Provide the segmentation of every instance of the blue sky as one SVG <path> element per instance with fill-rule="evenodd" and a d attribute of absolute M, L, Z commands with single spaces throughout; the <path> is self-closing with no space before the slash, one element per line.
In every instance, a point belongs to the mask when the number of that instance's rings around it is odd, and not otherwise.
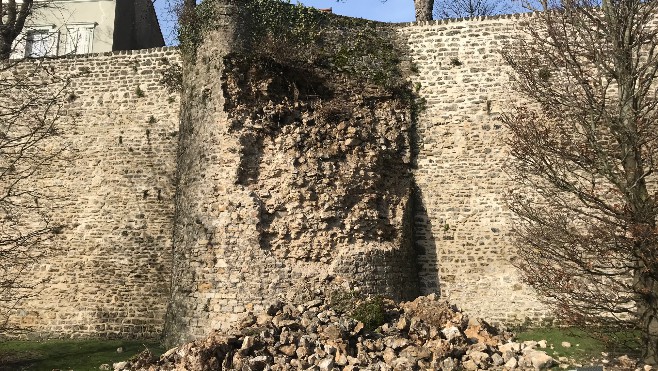
<path fill-rule="evenodd" d="M 388 22 L 409 22 L 414 20 L 414 11 L 413 0 L 390 0 L 383 2 L 380 0 L 347 0 L 343 2 L 338 2 L 334 0 L 299 0 L 298 2 L 308 6 L 320 8 L 333 8 L 334 13 L 347 16 L 357 17 Z"/>
<path fill-rule="evenodd" d="M 408 22 L 414 20 L 414 13 L 413 0 L 390 0 L 383 2 L 380 0 L 347 0 L 343 2 L 338 2 L 335 0 L 294 0 L 291 2 L 299 2 L 307 6 L 311 6 L 319 8 L 333 8 L 334 13 L 342 15 L 389 22 Z M 176 43 L 175 36 L 172 31 L 175 22 L 172 16 L 167 13 L 167 0 L 156 0 L 155 5 L 167 45 L 171 45 Z"/>

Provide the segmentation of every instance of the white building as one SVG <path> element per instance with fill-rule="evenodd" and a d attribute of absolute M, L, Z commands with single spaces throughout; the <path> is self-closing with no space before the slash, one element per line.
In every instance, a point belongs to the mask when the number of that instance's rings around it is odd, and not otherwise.
<path fill-rule="evenodd" d="M 152 1 L 148 0 L 35 0 L 33 13 L 28 20 L 22 34 L 15 42 L 11 58 L 36 57 L 106 52 L 118 50 L 132 50 L 163 46 L 164 42 Z"/>

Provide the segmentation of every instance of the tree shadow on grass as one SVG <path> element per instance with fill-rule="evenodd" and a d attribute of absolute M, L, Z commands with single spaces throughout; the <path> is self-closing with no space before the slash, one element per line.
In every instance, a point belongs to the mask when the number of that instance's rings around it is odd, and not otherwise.
<path fill-rule="evenodd" d="M 163 351 L 160 345 L 151 341 L 130 341 L 104 340 L 94 339 L 96 340 L 78 341 L 13 341 L 5 343 L 0 343 L 0 371 L 17 371 L 21 370 L 38 371 L 50 371 L 54 369 L 97 370 L 100 365 L 106 363 L 110 364 L 128 359 L 142 351 L 147 347 L 157 354 Z M 122 353 L 116 352 L 119 347 L 124 348 Z"/>
<path fill-rule="evenodd" d="M 34 351 L 30 351 L 10 352 L 0 351 L 0 371 L 32 370 L 32 366 L 37 362 L 42 361 L 44 357 L 41 353 Z"/>

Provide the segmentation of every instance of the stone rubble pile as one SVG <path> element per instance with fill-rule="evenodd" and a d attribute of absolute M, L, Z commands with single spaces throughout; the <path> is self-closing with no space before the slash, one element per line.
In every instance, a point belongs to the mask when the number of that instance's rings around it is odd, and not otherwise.
<path fill-rule="evenodd" d="M 205 339 L 192 342 L 170 350 L 157 359 L 146 352 L 131 361 L 114 364 L 114 370 L 181 370 L 194 371 L 217 370 L 308 370 L 319 371 L 342 370 L 473 370 L 483 369 L 504 370 L 543 370 L 557 363 L 539 348 L 538 342 L 511 343 L 509 334 L 499 331 L 482 320 L 473 319 L 432 295 L 397 305 L 391 301 L 380 300 L 386 322 L 369 331 L 364 323 L 351 318 L 348 314 L 339 314 L 328 300 L 316 299 L 297 306 L 280 303 L 270 306 L 266 312 L 259 315 L 248 314 L 232 335 L 212 334 Z"/>

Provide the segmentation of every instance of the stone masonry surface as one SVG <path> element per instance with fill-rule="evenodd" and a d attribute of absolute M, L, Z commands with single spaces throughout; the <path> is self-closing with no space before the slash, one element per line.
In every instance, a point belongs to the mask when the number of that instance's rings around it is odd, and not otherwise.
<path fill-rule="evenodd" d="M 530 289 L 524 286 L 512 265 L 510 216 L 503 195 L 511 187 L 502 169 L 508 154 L 503 142 L 505 132 L 497 117 L 517 102 L 499 52 L 514 35 L 523 16 L 394 25 L 419 72 L 410 78 L 428 104 L 414 124 L 408 109 L 389 97 L 372 95 L 365 87 L 343 86 L 333 77 L 314 75 L 307 70 L 227 58 L 238 48 L 232 9 L 228 6 L 219 10 L 224 23 L 200 46 L 195 64 L 186 67 L 184 97 L 169 93 L 160 82 L 163 71 L 180 60 L 177 50 L 168 48 L 57 59 L 46 63 L 65 72 L 83 72 L 71 82 L 72 99 L 65 106 L 66 118 L 60 123 L 74 157 L 40 181 L 57 183 L 60 187 L 53 219 L 66 226 L 55 241 L 62 250 L 34 269 L 35 278 L 51 278 L 40 296 L 22 304 L 13 320 L 35 333 L 44 336 L 156 337 L 165 329 L 171 342 L 206 336 L 211 329 L 226 329 L 250 311 L 262 310 L 268 301 L 304 294 L 304 283 L 342 275 L 363 292 L 411 300 L 417 294 L 437 293 L 474 315 L 498 322 L 519 322 L 527 318 L 539 319 L 549 314 Z M 335 96 L 303 98 L 303 82 L 320 89 L 324 78 L 332 82 Z M 344 113 L 331 107 L 348 107 Z"/>
<path fill-rule="evenodd" d="M 504 195 L 513 187 L 504 172 L 504 164 L 509 158 L 504 142 L 505 130 L 498 118 L 503 111 L 511 109 L 522 101 L 511 88 L 510 69 L 503 63 L 501 52 L 509 42 L 520 35 L 519 24 L 531 15 L 512 15 L 477 19 L 441 21 L 401 25 L 399 31 L 408 41 L 411 58 L 420 71 L 412 80 L 420 89 L 419 94 L 427 100 L 427 109 L 418 119 L 418 147 L 417 164 L 414 175 L 419 191 L 415 216 L 415 241 L 418 247 L 419 272 L 422 292 L 426 294 L 437 292 L 466 311 L 493 321 L 518 322 L 525 318 L 538 319 L 546 315 L 546 309 L 538 301 L 536 295 L 520 282 L 520 277 L 510 262 L 514 255 L 511 246 L 511 215 L 505 204 Z"/>
<path fill-rule="evenodd" d="M 64 227 L 54 240 L 57 250 L 30 273 L 34 278 L 49 280 L 37 297 L 23 303 L 13 318 L 17 324 L 40 336 L 109 337 L 155 337 L 162 332 L 171 268 L 171 238 L 174 188 L 173 182 L 178 125 L 179 98 L 177 94 L 171 94 L 161 85 L 162 72 L 171 65 L 180 63 L 178 51 L 169 47 L 147 50 L 109 53 L 45 61 L 45 68 L 53 67 L 61 75 L 74 74 L 66 93 L 58 126 L 68 149 L 65 158 L 47 174 L 34 180 L 57 186 L 52 211 L 52 221 Z"/>

